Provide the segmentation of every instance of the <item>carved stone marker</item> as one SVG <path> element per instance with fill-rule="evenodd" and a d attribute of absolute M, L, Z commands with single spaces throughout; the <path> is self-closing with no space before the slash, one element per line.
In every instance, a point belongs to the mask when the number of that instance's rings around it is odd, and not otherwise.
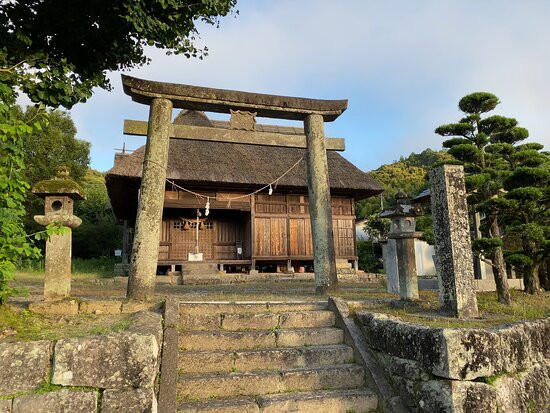
<path fill-rule="evenodd" d="M 46 226 L 52 223 L 56 223 L 66 227 L 63 233 L 50 236 L 46 244 L 44 295 L 46 301 L 62 299 L 70 295 L 71 285 L 71 261 L 72 229 L 77 227 L 82 223 L 81 219 L 73 215 L 74 200 L 81 200 L 85 199 L 82 188 L 76 182 L 69 178 L 69 170 L 65 167 L 59 167 L 57 176 L 52 179 L 39 182 L 33 187 L 32 192 L 45 200 L 45 215 L 35 215 L 34 219 L 39 225 Z"/>
<path fill-rule="evenodd" d="M 421 233 L 415 231 L 416 221 L 416 216 L 419 215 L 418 210 L 408 202 L 406 193 L 398 192 L 396 196 L 397 205 L 393 209 L 384 211 L 379 217 L 391 218 L 391 227 L 388 236 L 388 246 L 391 240 L 395 240 L 397 261 L 397 270 L 399 285 L 399 292 L 401 300 L 416 300 L 419 298 L 418 291 L 418 283 L 416 267 L 415 244 L 415 238 L 420 237 Z"/>
<path fill-rule="evenodd" d="M 435 240 L 436 266 L 438 273 L 440 300 L 443 310 L 457 317 L 464 318 L 478 317 L 478 310 L 474 282 L 473 260 L 469 227 L 465 184 L 463 167 L 458 165 L 444 165 L 431 170 L 429 174 L 432 212 Z"/>

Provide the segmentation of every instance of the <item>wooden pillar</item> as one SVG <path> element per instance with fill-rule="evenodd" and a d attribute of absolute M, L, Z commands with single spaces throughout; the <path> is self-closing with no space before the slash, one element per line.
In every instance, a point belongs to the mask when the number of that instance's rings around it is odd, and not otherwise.
<path fill-rule="evenodd" d="M 157 265 L 163 207 L 170 132 L 173 105 L 170 100 L 162 98 L 156 98 L 151 101 L 149 117 L 149 124 L 138 205 L 132 255 L 130 265 L 130 272 L 127 295 L 130 298 L 144 300 L 152 299 L 154 295 L 155 280 Z"/>
<path fill-rule="evenodd" d="M 306 116 L 304 123 L 307 145 L 307 161 L 309 205 L 314 251 L 314 264 L 316 292 L 321 295 L 337 289 L 337 278 L 332 223 L 332 215 L 327 157 L 325 148 L 324 125 L 323 116 L 316 114 Z"/>

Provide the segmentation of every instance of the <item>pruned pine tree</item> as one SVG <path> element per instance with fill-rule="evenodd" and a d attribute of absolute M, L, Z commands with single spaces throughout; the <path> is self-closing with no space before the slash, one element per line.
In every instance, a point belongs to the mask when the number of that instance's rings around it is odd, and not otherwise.
<path fill-rule="evenodd" d="M 536 143 L 530 143 L 509 147 L 507 143 L 502 143 L 494 149 L 509 163 L 511 172 L 504 181 L 504 188 L 507 192 L 504 196 L 505 201 L 501 203 L 507 230 L 507 237 L 516 241 L 509 244 L 520 247 L 506 254 L 506 260 L 522 270 L 524 276 L 525 292 L 532 294 L 541 289 L 540 271 L 542 264 L 550 258 L 550 156 L 548 152 L 542 152 L 543 145 Z M 543 285 L 548 286 L 546 278 Z"/>
<path fill-rule="evenodd" d="M 435 132 L 442 136 L 452 138 L 443 142 L 443 146 L 448 149 L 449 153 L 464 165 L 466 176 L 466 185 L 468 193 L 468 203 L 475 212 L 484 212 L 486 217 L 485 225 L 480 228 L 482 236 L 474 241 L 474 251 L 478 254 L 491 258 L 499 303 L 511 304 L 511 299 L 508 286 L 506 268 L 503 251 L 503 243 L 499 219 L 499 209 L 494 206 L 502 201 L 503 181 L 510 173 L 509 165 L 504 161 L 500 155 L 495 154 L 488 148 L 494 144 L 505 144 L 512 145 L 526 138 L 529 134 L 526 129 L 517 126 L 516 119 L 495 115 L 483 118 L 483 114 L 492 111 L 499 103 L 499 99 L 493 94 L 482 92 L 476 92 L 463 97 L 459 102 L 459 109 L 466 115 L 458 121 L 460 122 L 442 125 L 436 128 Z"/>

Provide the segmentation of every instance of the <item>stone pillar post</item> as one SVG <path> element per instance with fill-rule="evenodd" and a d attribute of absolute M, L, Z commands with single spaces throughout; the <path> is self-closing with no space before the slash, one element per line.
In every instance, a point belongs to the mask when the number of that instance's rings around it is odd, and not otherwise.
<path fill-rule="evenodd" d="M 432 212 L 435 238 L 435 250 L 437 263 L 441 308 L 456 317 L 465 318 L 478 317 L 477 301 L 475 291 L 473 263 L 463 167 L 458 165 L 444 165 L 433 169 L 429 173 Z"/>
<path fill-rule="evenodd" d="M 387 290 L 388 293 L 399 293 L 399 282 L 398 273 L 397 258 L 397 254 L 396 239 L 388 239 L 386 243 L 383 247 L 383 252 L 384 268 L 386 272 L 386 276 Z"/>
<path fill-rule="evenodd" d="M 307 161 L 309 205 L 314 251 L 314 264 L 316 292 L 322 294 L 335 290 L 337 286 L 337 278 L 332 221 L 332 215 L 328 168 L 324 132 L 324 121 L 321 115 L 313 114 L 307 116 L 304 123 L 307 145 Z"/>
<path fill-rule="evenodd" d="M 127 294 L 129 298 L 144 300 L 153 299 L 157 265 L 164 196 L 172 113 L 173 106 L 170 100 L 162 98 L 156 98 L 151 101 L 149 119 L 149 124 L 138 204 L 135 230 Z"/>
<path fill-rule="evenodd" d="M 414 241 L 417 236 L 416 233 L 404 235 L 402 238 L 395 239 L 396 243 L 398 274 L 399 290 L 400 298 L 403 300 L 418 300 L 418 283 L 416 265 L 415 245 Z"/>

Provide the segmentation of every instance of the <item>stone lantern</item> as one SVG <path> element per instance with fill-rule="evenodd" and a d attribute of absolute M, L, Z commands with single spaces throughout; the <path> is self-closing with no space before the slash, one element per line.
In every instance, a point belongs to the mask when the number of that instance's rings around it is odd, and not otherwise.
<path fill-rule="evenodd" d="M 70 295 L 71 285 L 71 258 L 72 230 L 80 225 L 83 220 L 73 215 L 74 200 L 85 200 L 82 187 L 69 177 L 68 167 L 62 166 L 58 168 L 57 176 L 52 179 L 39 182 L 31 189 L 34 194 L 44 199 L 45 215 L 34 215 L 34 221 L 43 226 L 55 223 L 65 227 L 63 233 L 50 236 L 46 243 L 45 268 L 44 299 L 48 301 L 62 299 Z"/>
<path fill-rule="evenodd" d="M 418 293 L 418 284 L 416 268 L 415 245 L 415 239 L 420 237 L 422 233 L 416 231 L 416 217 L 421 215 L 420 209 L 411 205 L 405 193 L 399 191 L 396 195 L 396 206 L 381 213 L 379 217 L 391 219 L 391 224 L 388 236 L 389 240 L 395 240 L 396 247 L 398 278 L 400 298 L 403 300 L 415 300 L 419 298 Z"/>

